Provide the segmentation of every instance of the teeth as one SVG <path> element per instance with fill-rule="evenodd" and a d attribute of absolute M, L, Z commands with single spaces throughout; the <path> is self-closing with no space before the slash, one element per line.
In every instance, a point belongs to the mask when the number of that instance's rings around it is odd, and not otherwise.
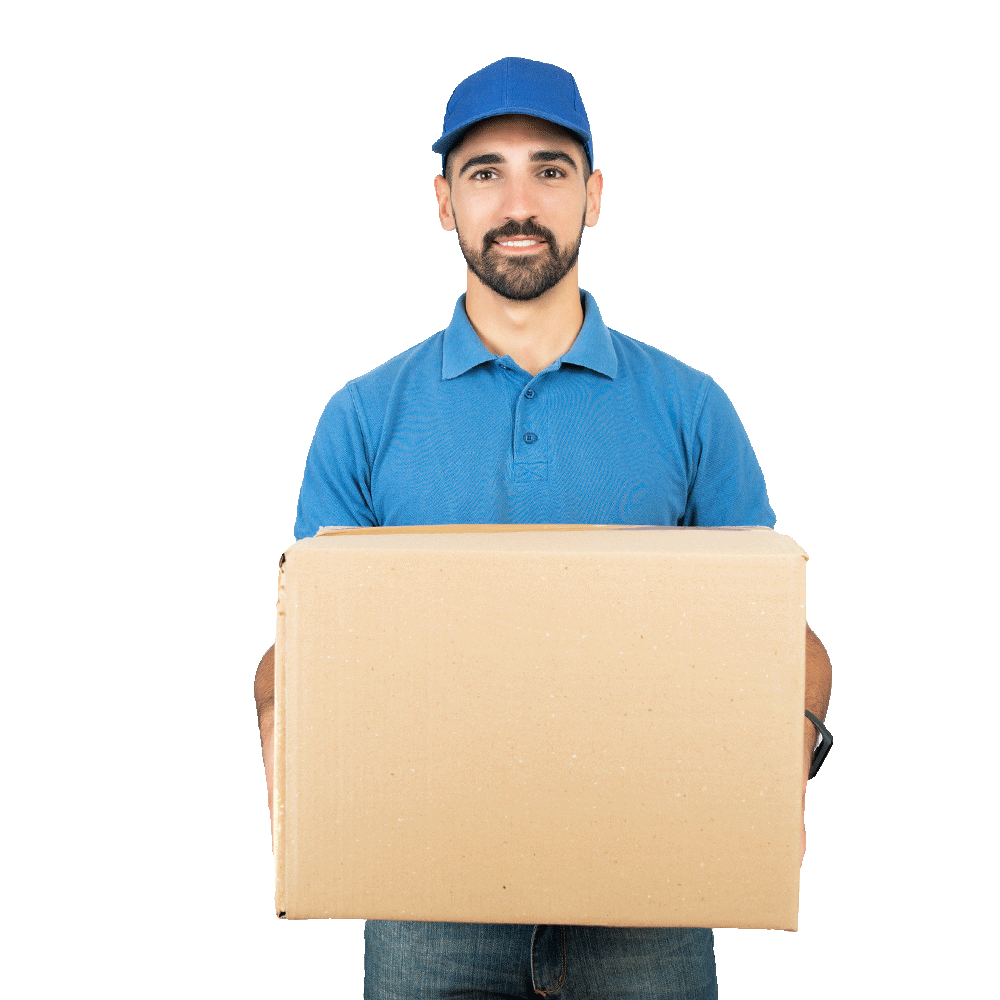
<path fill-rule="evenodd" d="M 534 245 L 538 243 L 538 240 L 528 239 L 524 240 L 503 242 L 499 245 L 513 247 L 520 247 Z"/>

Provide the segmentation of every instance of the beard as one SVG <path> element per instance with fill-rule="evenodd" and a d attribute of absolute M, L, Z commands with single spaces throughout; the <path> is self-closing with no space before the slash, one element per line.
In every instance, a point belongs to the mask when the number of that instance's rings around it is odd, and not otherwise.
<path fill-rule="evenodd" d="M 522 222 L 510 221 L 501 227 L 487 232 L 483 238 L 482 249 L 477 253 L 464 240 L 458 230 L 459 245 L 468 266 L 485 285 L 502 297 L 517 301 L 527 301 L 541 296 L 561 281 L 577 262 L 584 226 L 581 221 L 580 234 L 574 244 L 561 249 L 552 232 L 529 219 Z M 536 238 L 545 241 L 545 251 L 530 256 L 506 257 L 493 245 L 498 240 L 508 240 L 520 236 Z"/>

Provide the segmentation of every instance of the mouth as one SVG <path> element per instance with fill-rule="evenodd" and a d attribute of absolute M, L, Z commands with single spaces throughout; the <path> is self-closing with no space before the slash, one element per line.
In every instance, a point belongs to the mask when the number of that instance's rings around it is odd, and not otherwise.
<path fill-rule="evenodd" d="M 522 250 L 545 245 L 545 241 L 530 237 L 519 238 L 500 240 L 495 240 L 494 245 L 507 249 L 516 250 Z"/>

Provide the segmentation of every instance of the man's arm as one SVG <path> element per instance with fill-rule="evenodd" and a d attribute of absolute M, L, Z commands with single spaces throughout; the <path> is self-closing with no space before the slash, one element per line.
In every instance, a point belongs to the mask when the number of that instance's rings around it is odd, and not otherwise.
<path fill-rule="evenodd" d="M 831 694 L 832 678 L 832 665 L 827 651 L 815 633 L 806 625 L 806 661 L 805 708 L 824 722 Z M 814 746 L 818 735 L 815 726 L 806 718 L 804 722 L 804 773 L 807 781 Z M 272 660 L 272 692 L 273 690 L 273 658 Z"/>
<path fill-rule="evenodd" d="M 832 683 L 832 666 L 828 653 L 820 640 L 807 625 L 806 630 L 806 661 L 805 708 L 824 722 L 829 703 Z M 804 857 L 806 842 L 804 820 L 805 794 L 813 751 L 818 733 L 812 723 L 805 717 L 804 724 L 803 822 L 802 845 L 802 853 Z"/>
<path fill-rule="evenodd" d="M 254 690 L 264 765 L 269 813 L 272 821 L 272 844 L 273 842 L 273 769 L 274 681 L 274 646 L 272 645 L 265 653 L 261 659 L 255 675 Z"/>

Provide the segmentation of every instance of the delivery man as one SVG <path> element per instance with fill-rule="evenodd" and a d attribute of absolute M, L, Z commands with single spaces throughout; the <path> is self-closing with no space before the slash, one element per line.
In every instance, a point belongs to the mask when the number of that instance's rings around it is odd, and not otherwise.
<path fill-rule="evenodd" d="M 606 327 L 594 297 L 578 287 L 578 256 L 583 230 L 598 223 L 604 178 L 594 165 L 590 124 L 573 76 L 557 66 L 505 57 L 459 83 L 446 108 L 443 133 L 432 148 L 443 157 L 443 172 L 434 181 L 440 225 L 456 234 L 467 265 L 467 285 L 447 328 L 346 386 L 334 395 L 320 419 L 307 459 L 294 534 L 298 540 L 326 525 L 388 526 L 458 523 L 570 523 L 690 526 L 775 525 L 761 470 L 734 408 L 713 380 L 662 352 Z M 628 928 L 367 921 L 364 996 L 376 1000 L 457 997 L 676 998 L 704 1000 L 717 996 L 712 930 L 701 928 Z M 272 785 L 273 646 L 258 667 L 255 687 L 270 806 Z M 824 719 L 830 692 L 830 662 L 819 639 L 807 632 L 807 709 Z M 816 736 L 812 722 L 804 721 L 804 784 Z"/>

